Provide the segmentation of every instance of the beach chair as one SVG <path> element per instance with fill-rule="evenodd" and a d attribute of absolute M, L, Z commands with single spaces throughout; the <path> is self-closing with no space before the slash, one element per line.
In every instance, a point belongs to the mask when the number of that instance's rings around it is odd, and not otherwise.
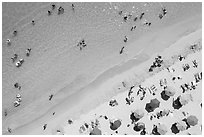
<path fill-rule="evenodd" d="M 15 62 L 18 56 L 17 54 L 14 54 L 13 58 L 12 56 L 11 58 L 13 62 Z"/>
<path fill-rule="evenodd" d="M 191 85 L 187 83 L 184 83 L 184 84 L 180 86 L 182 90 L 182 93 L 184 93 L 189 90 L 191 90 Z"/>
<path fill-rule="evenodd" d="M 18 94 L 17 93 L 16 98 L 21 98 L 21 96 L 22 95 Z"/>
<path fill-rule="evenodd" d="M 193 63 L 193 67 L 196 68 L 198 67 L 198 64 L 196 60 L 193 60 L 192 63 Z"/>
<path fill-rule="evenodd" d="M 20 59 L 19 61 L 21 64 L 24 63 L 24 59 Z"/>
<path fill-rule="evenodd" d="M 167 84 L 167 80 L 165 79 L 160 79 L 160 86 L 163 87 L 161 86 L 166 86 Z"/>
<path fill-rule="evenodd" d="M 113 107 L 118 105 L 117 101 L 114 99 L 113 99 L 109 102 L 109 106 L 112 106 Z"/>
<path fill-rule="evenodd" d="M 150 93 L 150 94 L 155 95 L 155 93 L 157 90 L 156 86 L 154 85 L 153 85 L 149 88 L 148 89 Z"/>
<path fill-rule="evenodd" d="M 64 8 L 63 8 L 60 6 L 58 10 L 58 15 L 65 13 L 64 12 Z"/>
<path fill-rule="evenodd" d="M 195 90 L 197 85 L 196 82 L 197 81 L 192 81 L 190 82 L 191 88 L 192 89 L 194 89 Z"/>
<path fill-rule="evenodd" d="M 131 103 L 135 102 L 134 101 L 134 97 L 129 98 L 126 97 L 125 101 L 126 99 L 126 104 L 131 105 Z"/>
<path fill-rule="evenodd" d="M 18 61 L 18 63 L 17 61 L 15 65 L 17 66 L 15 67 L 20 67 L 21 65 L 22 64 Z"/>
<path fill-rule="evenodd" d="M 16 102 L 15 100 L 14 105 L 16 107 L 20 106 L 20 104 L 17 100 Z"/>
<path fill-rule="evenodd" d="M 195 79 L 197 84 L 201 79 L 202 81 L 202 72 L 200 73 L 196 73 L 195 72 L 194 77 Z"/>
<path fill-rule="evenodd" d="M 81 134 L 85 132 L 86 130 L 86 129 L 83 124 L 79 129 L 79 133 L 81 133 Z"/>
<path fill-rule="evenodd" d="M 187 71 L 190 67 L 190 65 L 188 64 L 183 64 L 182 68 L 183 68 L 184 71 Z"/>

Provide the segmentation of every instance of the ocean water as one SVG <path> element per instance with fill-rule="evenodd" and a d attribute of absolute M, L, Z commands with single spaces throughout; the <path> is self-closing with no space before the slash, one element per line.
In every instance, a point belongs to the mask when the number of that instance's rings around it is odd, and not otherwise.
<path fill-rule="evenodd" d="M 47 16 L 47 10 L 51 10 L 51 3 L 41 5 L 40 7 L 19 21 L 13 26 L 6 27 L 3 37 L 2 58 L 2 80 L 3 110 L 8 109 L 8 117 L 3 117 L 3 125 L 9 125 L 19 117 L 19 121 L 26 119 L 22 124 L 32 120 L 31 115 L 35 118 L 46 112 L 51 107 L 57 104 L 67 97 L 88 84 L 96 78 L 100 73 L 133 57 L 142 50 L 146 50 L 146 46 L 134 44 L 135 42 L 152 31 L 161 30 L 179 22 L 192 17 L 201 15 L 201 3 L 75 3 L 75 12 L 71 8 L 71 3 L 56 3 L 57 8 L 61 5 L 65 10 L 64 14 L 57 16 L 57 9 L 54 10 L 51 16 Z M 21 93 L 23 101 L 21 107 L 14 108 L 12 103 L 15 99 L 15 95 L 19 92 L 13 86 L 14 82 L 19 82 L 22 86 Z M 25 63 L 20 68 L 16 68 L 12 63 L 10 58 L 16 52 L 20 57 L 25 59 Z M 124 22 L 122 17 L 117 13 L 123 9 L 123 15 L 131 13 L 133 15 L 130 20 Z M 168 13 L 161 21 L 158 17 L 158 14 L 161 13 L 161 6 L 166 7 Z M 50 94 L 56 94 L 61 93 L 59 99 L 53 100 L 52 103 L 46 102 Z M 81 39 L 85 39 L 87 46 L 81 51 L 76 45 Z M 141 12 L 145 12 L 144 19 L 134 22 L 132 17 L 140 16 Z M 135 49 L 120 55 L 119 52 L 123 46 L 128 49 Z M 25 57 L 25 49 L 32 48 L 30 57 Z M 12 45 L 8 47 L 5 42 L 7 38 L 11 39 Z M 143 25 L 144 21 L 148 21 L 153 24 L 149 27 Z M 13 30 L 18 30 L 17 36 L 13 38 L 12 33 Z M 129 31 L 134 24 L 138 27 L 135 31 Z M 123 40 L 126 35 L 129 41 L 125 44 Z M 35 21 L 35 25 L 30 24 L 33 18 Z M 7 18 L 3 18 L 3 22 L 7 22 Z M 40 106 L 43 102 L 44 106 Z M 36 115 L 37 110 L 40 110 Z"/>

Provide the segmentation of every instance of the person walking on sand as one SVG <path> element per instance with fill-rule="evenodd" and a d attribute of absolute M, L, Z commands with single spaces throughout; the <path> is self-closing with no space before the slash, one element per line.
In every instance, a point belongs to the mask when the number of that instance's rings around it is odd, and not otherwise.
<path fill-rule="evenodd" d="M 74 12 L 75 8 L 74 4 L 72 4 L 72 5 L 72 9 Z"/>
<path fill-rule="evenodd" d="M 47 128 L 47 124 L 44 124 L 43 126 L 43 130 L 45 130 Z"/>
<path fill-rule="evenodd" d="M 52 10 L 54 10 L 56 6 L 55 4 L 52 4 Z"/>
<path fill-rule="evenodd" d="M 128 40 L 127 36 L 125 36 L 124 40 L 125 44 Z"/>

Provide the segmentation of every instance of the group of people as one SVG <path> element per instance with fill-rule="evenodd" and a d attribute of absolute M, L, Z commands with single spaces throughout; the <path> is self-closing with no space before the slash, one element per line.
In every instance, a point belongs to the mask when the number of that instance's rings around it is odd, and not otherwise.
<path fill-rule="evenodd" d="M 155 60 L 151 66 L 150 65 L 149 72 L 152 72 L 154 69 L 162 66 L 163 60 L 161 56 L 160 55 L 156 57 Z"/>
<path fill-rule="evenodd" d="M 82 41 L 81 39 L 77 45 L 78 48 L 79 46 L 80 50 L 81 50 L 87 46 L 87 45 L 84 39 L 82 39 Z"/>

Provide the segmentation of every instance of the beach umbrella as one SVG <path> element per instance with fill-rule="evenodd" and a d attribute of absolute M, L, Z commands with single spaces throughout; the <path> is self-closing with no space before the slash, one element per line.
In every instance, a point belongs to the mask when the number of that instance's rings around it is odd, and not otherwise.
<path fill-rule="evenodd" d="M 145 129 L 145 123 L 141 122 L 139 122 L 135 124 L 133 128 L 135 132 L 136 131 L 139 132 L 140 131 L 144 129 Z"/>
<path fill-rule="evenodd" d="M 187 123 L 192 126 L 194 126 L 198 124 L 198 120 L 196 116 L 191 115 L 187 117 Z"/>
<path fill-rule="evenodd" d="M 163 91 L 159 94 L 161 94 L 161 98 L 166 101 L 171 97 L 167 95 L 166 96 L 165 91 Z"/>
<path fill-rule="evenodd" d="M 159 123 L 157 126 L 157 132 L 161 135 L 165 135 L 167 132 L 168 131 L 166 125 L 162 124 Z"/>
<path fill-rule="evenodd" d="M 134 111 L 134 115 L 136 118 L 141 119 L 144 115 L 144 113 L 142 109 L 138 109 Z"/>
<path fill-rule="evenodd" d="M 179 96 L 179 103 L 180 101 L 181 105 L 185 105 L 189 103 L 191 100 L 192 102 L 192 98 L 191 94 L 184 94 L 186 95 Z"/>
<path fill-rule="evenodd" d="M 160 100 L 159 102 L 156 98 L 154 99 L 153 99 L 149 102 L 151 103 L 147 103 L 145 108 L 147 112 L 152 112 L 157 108 L 160 106 Z"/>
<path fill-rule="evenodd" d="M 165 109 L 161 112 L 161 116 L 164 116 L 169 114 L 170 110 Z"/>
<path fill-rule="evenodd" d="M 117 130 L 121 125 L 122 124 L 120 120 L 117 120 L 113 122 L 110 122 L 110 126 L 111 130 Z"/>
<path fill-rule="evenodd" d="M 90 132 L 90 135 L 102 135 L 102 134 L 101 130 L 96 127 Z"/>
<path fill-rule="evenodd" d="M 174 96 L 176 92 L 176 91 L 173 87 L 169 86 L 167 86 L 164 90 L 166 95 L 169 96 Z"/>
<path fill-rule="evenodd" d="M 171 129 L 172 133 L 176 134 L 180 132 L 177 127 L 177 125 L 176 127 L 177 123 L 173 123 L 175 124 L 172 124 Z"/>
<path fill-rule="evenodd" d="M 182 121 L 180 121 L 176 123 L 176 126 L 178 130 L 183 131 L 187 129 L 187 127 L 186 122 Z"/>
<path fill-rule="evenodd" d="M 176 100 L 173 100 L 172 107 L 175 109 L 179 109 L 183 106 L 182 105 L 180 102 L 179 96 Z"/>

